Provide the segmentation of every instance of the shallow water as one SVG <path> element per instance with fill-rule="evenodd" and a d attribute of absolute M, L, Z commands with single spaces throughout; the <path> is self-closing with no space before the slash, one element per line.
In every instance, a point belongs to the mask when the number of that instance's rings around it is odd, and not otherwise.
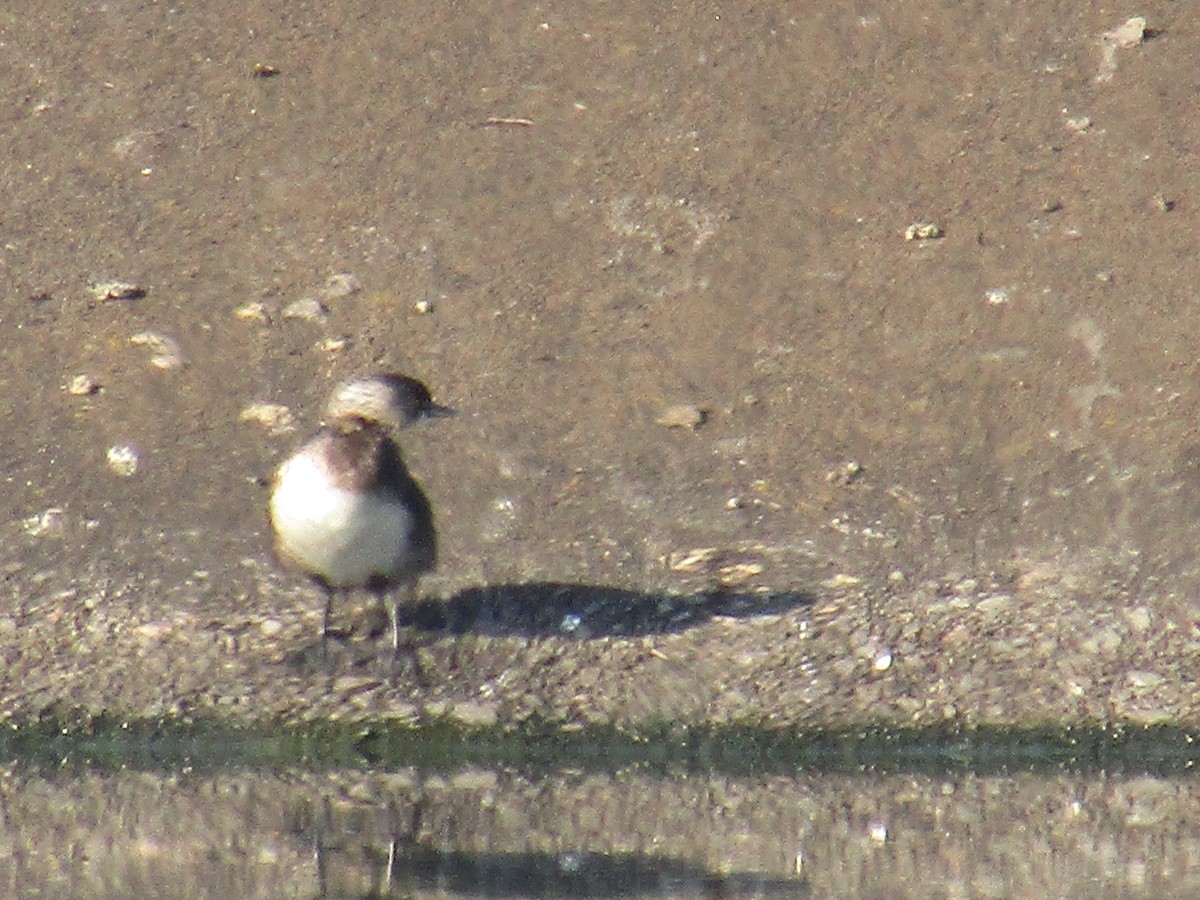
<path fill-rule="evenodd" d="M 0 892 L 13 897 L 616 896 L 1155 896 L 1200 887 L 1200 786 L 1189 775 L 1196 752 L 1188 734 L 1172 731 L 944 734 L 879 731 L 801 736 L 752 730 L 650 733 L 456 730 L 441 725 L 387 732 L 358 726 L 315 732 L 222 731 L 189 725 L 100 722 L 64 735 L 45 725 L 5 735 L 0 834 Z"/>

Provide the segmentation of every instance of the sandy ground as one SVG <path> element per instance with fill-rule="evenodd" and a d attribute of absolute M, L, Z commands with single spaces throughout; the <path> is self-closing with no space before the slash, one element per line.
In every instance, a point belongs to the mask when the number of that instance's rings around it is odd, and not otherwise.
<path fill-rule="evenodd" d="M 391 4 L 216 2 L 198 8 L 116 1 L 68 5 L 37 18 L 0 11 L 0 58 L 7 98 L 2 144 L 0 445 L 1 717 L 70 709 L 129 716 L 400 717 L 447 711 L 470 723 L 513 722 L 535 715 L 572 722 L 753 721 L 784 725 L 1131 722 L 1200 726 L 1191 674 L 1200 651 L 1191 524 L 1200 503 L 1194 237 L 1194 22 L 1149 8 L 1149 40 L 1105 54 L 1098 36 L 1127 17 L 1097 3 L 798 5 L 525 6 L 508 1 L 409 9 Z M 328 667 L 312 664 L 321 597 L 271 560 L 263 486 L 281 457 L 316 426 L 321 400 L 337 377 L 383 368 L 418 374 L 460 415 L 406 432 L 403 449 L 434 503 L 444 553 L 415 619 L 428 684 L 392 669 L 362 617 L 338 611 L 347 638 Z M 255 403 L 286 406 L 294 422 L 245 420 Z M 662 425 L 681 406 L 704 412 L 699 428 Z M 110 298 L 95 284 L 135 284 L 141 297 Z M 941 238 L 905 240 L 913 223 L 936 223 Z"/>
<path fill-rule="evenodd" d="M 210 709 L 323 714 L 429 700 L 487 702 L 505 717 L 839 720 L 1200 720 L 1186 672 L 1198 650 L 1190 518 L 1197 503 L 1192 283 L 1187 22 L 1155 24 L 1147 43 L 1116 51 L 1117 71 L 1105 82 L 1099 11 L 1025 3 L 1002 16 L 956 5 L 864 15 L 837 5 L 799 18 L 697 5 L 622 15 L 554 14 L 507 4 L 409 16 L 362 8 L 210 4 L 204 12 L 119 3 L 73 9 L 47 23 L 3 22 L 11 105 L 5 140 L 3 436 L 6 654 L 0 708 L 11 716 L 62 704 L 131 714 Z M 332 379 L 380 367 L 415 372 L 460 414 L 405 434 L 405 453 L 434 501 L 444 553 L 426 593 L 450 604 L 451 636 L 433 616 L 432 688 L 353 669 L 353 698 L 286 666 L 315 636 L 320 596 L 271 560 L 262 487 L 280 458 L 311 429 Z M 295 429 L 278 433 L 241 415 L 256 402 L 287 406 Z M 666 427 L 658 419 L 679 403 L 706 411 L 699 429 Z M 94 286 L 118 280 L 142 288 L 141 298 L 98 299 Z M 123 478 L 106 457 L 123 446 L 137 453 L 137 472 Z M 936 222 L 942 239 L 905 241 L 911 223 Z M 80 374 L 100 387 L 89 396 L 63 390 Z"/>

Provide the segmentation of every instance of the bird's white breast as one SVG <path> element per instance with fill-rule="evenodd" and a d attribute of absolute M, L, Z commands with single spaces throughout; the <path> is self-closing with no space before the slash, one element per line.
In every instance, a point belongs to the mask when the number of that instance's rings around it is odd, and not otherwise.
<path fill-rule="evenodd" d="M 280 468 L 270 500 L 269 509 L 280 553 L 335 587 L 361 585 L 374 576 L 394 576 L 405 567 L 414 522 L 411 513 L 391 494 L 349 491 L 336 485 L 318 456 L 302 453 L 284 462 Z"/>

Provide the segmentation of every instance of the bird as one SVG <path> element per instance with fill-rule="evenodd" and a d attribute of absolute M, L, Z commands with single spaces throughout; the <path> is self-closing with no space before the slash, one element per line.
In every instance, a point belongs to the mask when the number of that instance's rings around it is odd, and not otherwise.
<path fill-rule="evenodd" d="M 325 602 L 321 628 L 322 655 L 326 657 L 331 611 L 336 596 L 364 587 L 381 600 L 389 613 L 393 654 L 399 655 L 401 607 L 415 602 L 419 577 L 435 568 L 437 560 L 437 537 L 430 501 L 407 467 L 393 432 L 420 418 L 452 414 L 452 409 L 434 403 L 429 388 L 416 378 L 398 374 L 378 374 L 343 381 L 334 388 L 325 407 L 325 425 L 281 463 L 273 479 L 268 508 L 278 558 L 310 576 L 324 590 Z"/>

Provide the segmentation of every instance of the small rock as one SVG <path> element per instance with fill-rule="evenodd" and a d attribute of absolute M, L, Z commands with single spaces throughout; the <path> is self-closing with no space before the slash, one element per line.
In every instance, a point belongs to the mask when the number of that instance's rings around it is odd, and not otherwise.
<path fill-rule="evenodd" d="M 1126 673 L 1126 681 L 1133 690 L 1151 690 L 1157 688 L 1165 681 L 1164 677 L 1154 672 L 1139 670 L 1133 670 Z"/>
<path fill-rule="evenodd" d="M 362 281 L 351 273 L 337 273 L 330 276 L 322 292 L 323 296 L 327 299 L 335 299 L 345 297 L 360 292 L 363 288 Z"/>
<path fill-rule="evenodd" d="M 944 236 L 944 232 L 942 228 L 935 223 L 923 222 L 917 222 L 908 226 L 903 233 L 905 241 L 922 241 L 939 239 Z"/>
<path fill-rule="evenodd" d="M 496 724 L 499 715 L 495 703 L 475 702 L 461 702 L 453 705 L 449 712 L 450 717 L 468 727 L 487 727 Z"/>
<path fill-rule="evenodd" d="M 420 314 L 430 314 L 433 310 L 433 305 L 431 301 L 424 298 L 414 303 L 414 311 Z"/>
<path fill-rule="evenodd" d="M 727 588 L 745 584 L 764 572 L 763 564 L 755 562 L 744 562 L 723 566 L 719 570 L 719 583 Z"/>
<path fill-rule="evenodd" d="M 22 525 L 26 534 L 36 537 L 48 534 L 61 535 L 64 530 L 63 517 L 65 509 L 57 507 L 50 507 L 41 513 L 27 518 L 22 521 Z"/>
<path fill-rule="evenodd" d="M 288 407 L 281 404 L 257 402 L 249 405 L 243 409 L 239 415 L 239 421 L 246 422 L 253 422 L 267 427 L 270 433 L 277 436 L 291 432 L 295 430 L 295 418 Z"/>
<path fill-rule="evenodd" d="M 266 322 L 269 320 L 265 304 L 259 301 L 253 301 L 235 309 L 234 314 L 237 318 L 245 320 Z"/>
<path fill-rule="evenodd" d="M 379 713 L 380 717 L 386 720 L 408 724 L 416 723 L 421 716 L 421 710 L 416 704 L 396 702 L 391 704 Z"/>
<path fill-rule="evenodd" d="M 328 320 L 328 310 L 322 302 L 314 297 L 305 297 L 291 303 L 283 308 L 282 314 L 285 319 L 299 319 L 322 324 Z"/>
<path fill-rule="evenodd" d="M 283 629 L 283 624 L 279 619 L 271 618 L 266 618 L 259 625 L 259 631 L 265 637 L 269 638 L 278 635 Z"/>
<path fill-rule="evenodd" d="M 975 608 L 979 611 L 986 614 L 993 615 L 1008 609 L 1013 605 L 1013 599 L 1011 595 L 994 595 L 981 600 L 977 603 Z"/>
<path fill-rule="evenodd" d="M 152 365 L 161 369 L 169 370 L 181 367 L 185 362 L 180 346 L 174 339 L 157 332 L 144 331 L 131 336 L 129 340 L 130 344 L 137 346 L 148 346 L 152 353 L 150 361 Z"/>
<path fill-rule="evenodd" d="M 359 693 L 370 690 L 382 684 L 381 680 L 376 677 L 349 674 L 337 677 L 334 681 L 332 687 L 333 693 L 344 695 Z"/>
<path fill-rule="evenodd" d="M 684 551 L 677 551 L 670 554 L 665 561 L 672 571 L 689 573 L 701 571 L 716 555 L 719 551 L 715 546 Z"/>
<path fill-rule="evenodd" d="M 122 477 L 131 477 L 136 473 L 139 462 L 138 452 L 134 446 L 127 444 L 123 445 L 114 445 L 107 450 L 106 458 L 109 468 L 116 474 Z"/>
<path fill-rule="evenodd" d="M 318 348 L 324 352 L 329 353 L 335 353 L 344 350 L 350 343 L 349 338 L 344 336 L 340 337 L 327 337 L 318 344 Z"/>
<path fill-rule="evenodd" d="M 87 396 L 95 394 L 100 390 L 100 385 L 93 377 L 87 374 L 81 374 L 75 376 L 64 386 L 64 390 L 69 394 L 75 396 Z"/>
<path fill-rule="evenodd" d="M 116 281 L 94 283 L 88 287 L 97 301 L 127 300 L 144 298 L 148 292 L 144 287 L 131 283 Z"/>
<path fill-rule="evenodd" d="M 1146 17 L 1136 16 L 1128 19 L 1121 25 L 1114 29 L 1100 34 L 1101 62 L 1095 81 L 1099 83 L 1111 81 L 1117 69 L 1116 56 L 1117 49 L 1128 49 L 1142 44 L 1145 38 L 1147 27 Z"/>
<path fill-rule="evenodd" d="M 1124 612 L 1124 617 L 1131 628 L 1135 631 L 1144 631 L 1150 627 L 1151 623 L 1151 612 L 1146 606 L 1140 606 Z"/>
<path fill-rule="evenodd" d="M 836 469 L 827 473 L 826 478 L 827 482 L 843 486 L 848 486 L 858 479 L 864 473 L 864 467 L 856 461 L 851 460 L 846 462 Z"/>
<path fill-rule="evenodd" d="M 680 428 L 695 430 L 705 423 L 708 413 L 701 407 L 689 404 L 676 404 L 668 407 L 662 411 L 656 421 L 657 424 L 667 427 Z"/>
<path fill-rule="evenodd" d="M 1136 16 L 1128 19 L 1118 27 L 1101 35 L 1101 41 L 1118 49 L 1125 49 L 1142 44 L 1145 38 L 1147 23 L 1147 19 L 1142 16 Z"/>
<path fill-rule="evenodd" d="M 171 622 L 167 620 L 161 620 L 154 622 L 149 622 L 136 626 L 132 629 L 133 633 L 144 640 L 153 641 L 160 641 L 172 632 L 173 626 Z"/>

